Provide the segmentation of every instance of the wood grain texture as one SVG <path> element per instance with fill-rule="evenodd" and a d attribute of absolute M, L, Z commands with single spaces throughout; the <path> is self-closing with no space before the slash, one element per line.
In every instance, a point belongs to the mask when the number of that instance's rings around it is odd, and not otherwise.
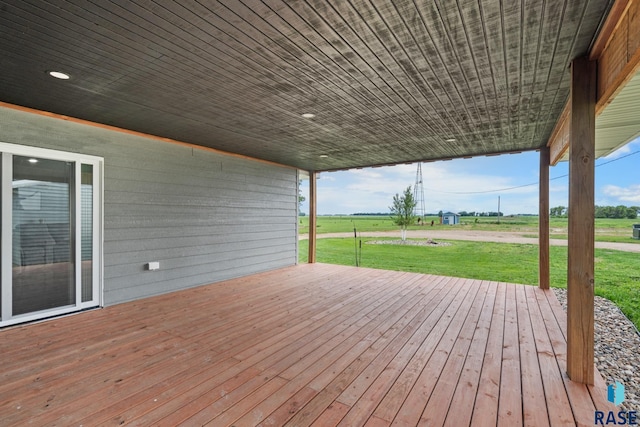
<path fill-rule="evenodd" d="M 640 68 L 640 2 L 632 0 L 617 0 L 612 6 L 594 44 L 589 53 L 589 59 L 597 62 L 597 88 L 595 112 L 596 117 L 600 116 L 625 86 L 636 74 Z M 555 165 L 561 158 L 567 159 L 566 153 L 569 147 L 569 130 L 568 113 L 572 107 L 568 99 L 562 114 L 558 120 L 547 145 L 551 148 L 551 164 Z M 611 144 L 618 146 L 627 142 L 625 137 L 619 137 L 610 142 L 607 137 L 599 146 L 600 140 L 596 141 L 596 148 L 598 156 L 611 152 Z M 611 123 L 603 123 L 601 127 L 606 128 L 612 127 Z"/>
<path fill-rule="evenodd" d="M 602 54 L 605 49 L 610 42 L 613 34 L 623 22 L 622 18 L 626 14 L 628 9 L 634 2 L 633 0 L 616 0 L 611 7 L 603 24 L 602 28 L 599 32 L 595 41 L 589 53 L 589 59 L 593 61 L 598 59 Z"/>
<path fill-rule="evenodd" d="M 451 1 L 418 2 L 409 0 L 370 2 L 303 0 L 226 0 L 218 2 L 147 0 L 125 4 L 116 2 L 5 0 L 0 18 L 0 44 L 3 54 L 0 77 L 0 101 L 137 132 L 317 171 L 538 149 L 545 144 L 561 112 L 569 90 L 568 66 L 572 58 L 588 50 L 613 0 L 483 2 Z M 53 80 L 45 73 L 51 68 L 69 72 L 73 77 L 65 82 Z M 300 117 L 306 111 L 317 114 L 312 120 Z M 445 142 L 455 137 L 455 144 Z"/>
<path fill-rule="evenodd" d="M 529 286 L 320 264 L 296 266 L 114 306 L 40 323 L 1 330 L 0 350 L 5 357 L 0 372 L 0 419 L 7 425 L 37 424 L 90 425 L 285 425 L 298 426 L 373 425 L 435 425 L 496 426 L 499 420 L 510 420 L 511 425 L 566 425 L 586 423 L 596 408 L 606 411 L 613 409 L 601 392 L 607 388 L 601 380 L 592 388 L 568 380 L 564 374 L 566 343 L 564 339 L 566 317 L 552 292 Z"/>
<path fill-rule="evenodd" d="M 538 284 L 541 289 L 549 289 L 550 285 L 550 260 L 549 245 L 550 233 L 549 224 L 550 218 L 549 185 L 550 147 L 544 147 L 540 149 L 539 170 L 539 233 L 538 231 L 539 239 L 539 261 L 538 259 L 539 277 Z"/>
<path fill-rule="evenodd" d="M 594 62 L 583 57 L 575 60 L 572 65 L 571 120 L 569 179 L 568 274 L 567 289 L 568 293 L 567 326 L 567 372 L 571 380 L 593 385 L 594 377 L 594 218 L 595 132 L 596 66 Z"/>
<path fill-rule="evenodd" d="M 640 67 L 640 2 L 634 0 L 626 2 L 620 2 L 622 11 L 616 15 L 619 19 L 610 24 L 613 28 L 610 33 L 607 43 L 597 58 L 598 68 L 598 81 L 596 115 L 600 114 L 611 102 L 628 81 L 634 77 Z"/>
<path fill-rule="evenodd" d="M 563 110 L 553 130 L 547 145 L 550 150 L 550 165 L 555 166 L 565 154 L 569 148 L 570 128 L 570 119 L 571 109 L 570 98 L 565 105 Z"/>
<path fill-rule="evenodd" d="M 310 184 L 309 189 L 309 230 L 308 237 L 309 241 L 308 245 L 308 263 L 316 263 L 317 225 L 317 174 L 314 172 L 310 172 L 309 175 Z"/>

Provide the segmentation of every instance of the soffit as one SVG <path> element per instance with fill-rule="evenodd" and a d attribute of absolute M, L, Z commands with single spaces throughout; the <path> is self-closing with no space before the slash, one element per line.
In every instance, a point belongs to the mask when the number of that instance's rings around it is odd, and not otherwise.
<path fill-rule="evenodd" d="M 623 87 L 613 100 L 602 112 L 596 119 L 596 145 L 595 150 L 596 157 L 602 157 L 610 154 L 634 139 L 640 136 L 640 87 L 640 72 L 636 72 L 635 76 Z"/>
<path fill-rule="evenodd" d="M 530 150 L 544 147 L 567 98 L 569 87 L 568 65 L 572 59 L 587 52 L 612 1 L 595 0 L 557 1 L 344 1 L 225 0 L 214 2 L 189 0 L 98 1 L 74 0 L 64 1 L 12 0 L 0 2 L 0 101 L 20 105 L 285 164 L 308 170 L 327 170 Z M 52 80 L 45 72 L 58 69 L 73 76 L 69 81 Z M 314 119 L 301 118 L 302 113 L 315 113 Z"/>

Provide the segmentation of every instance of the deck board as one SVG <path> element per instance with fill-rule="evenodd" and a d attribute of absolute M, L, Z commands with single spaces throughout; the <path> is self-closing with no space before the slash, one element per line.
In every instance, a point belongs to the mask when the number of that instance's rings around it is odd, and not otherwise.
<path fill-rule="evenodd" d="M 450 351 L 448 346 L 442 355 L 447 357 L 446 363 L 439 374 L 438 381 L 434 388 L 431 397 L 422 414 L 419 425 L 443 425 L 451 408 L 451 401 L 455 392 L 470 345 L 481 316 L 487 294 L 487 282 L 482 282 L 479 286 L 475 285 L 478 290 L 465 319 Z M 452 412 L 457 411 L 454 407 Z"/>
<path fill-rule="evenodd" d="M 453 425 L 582 425 L 593 419 L 593 411 L 614 409 L 607 401 L 604 380 L 596 372 L 596 385 L 588 387 L 571 382 L 566 376 L 566 319 L 553 293 L 528 286 L 427 275 L 317 264 L 297 266 L 28 325 L 0 330 L 0 351 L 3 355 L 0 382 L 0 425 L 73 425 L 313 425 L 324 426 Z"/>
<path fill-rule="evenodd" d="M 506 299 L 504 325 L 504 332 L 502 364 L 498 418 L 498 426 L 519 426 L 523 425 L 523 419 L 522 408 L 523 404 L 522 391 L 521 361 L 520 356 L 519 336 L 515 290 L 514 285 L 508 285 L 506 291 Z"/>
<path fill-rule="evenodd" d="M 470 425 L 473 409 L 473 405 L 469 404 L 474 401 L 478 390 L 480 374 L 481 373 L 486 352 L 492 316 L 495 305 L 497 283 L 491 282 L 489 286 L 482 311 L 481 317 L 478 323 L 468 352 L 466 355 L 465 363 L 460 377 L 457 383 L 456 389 L 449 408 L 456 408 L 452 411 L 449 411 L 446 421 L 445 426 L 449 426 Z"/>
<path fill-rule="evenodd" d="M 516 288 L 516 301 L 519 308 L 518 313 L 518 322 L 520 342 L 521 358 L 522 394 L 523 406 L 523 418 L 525 426 L 538 427 L 549 426 L 549 418 L 547 409 L 547 405 L 544 399 L 538 398 L 545 395 L 544 389 L 533 329 L 531 322 L 525 288 L 521 286 Z M 526 306 L 527 310 L 523 310 Z"/>

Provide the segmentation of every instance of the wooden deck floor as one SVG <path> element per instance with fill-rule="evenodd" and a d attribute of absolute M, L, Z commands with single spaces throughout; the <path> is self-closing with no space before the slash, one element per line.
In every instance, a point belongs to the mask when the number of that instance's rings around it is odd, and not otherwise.
<path fill-rule="evenodd" d="M 613 410 L 606 400 L 606 386 L 599 375 L 597 385 L 589 388 L 570 382 L 565 375 L 565 315 L 552 292 L 526 286 L 397 272 L 316 264 L 298 266 L 39 323 L 0 331 L 0 425 L 210 425 L 375 426 L 398 425 L 458 426 L 593 425 L 595 409 Z"/>

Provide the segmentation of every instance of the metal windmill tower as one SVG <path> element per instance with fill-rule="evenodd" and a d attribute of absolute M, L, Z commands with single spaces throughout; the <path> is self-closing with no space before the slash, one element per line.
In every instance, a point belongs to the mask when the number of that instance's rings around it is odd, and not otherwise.
<path fill-rule="evenodd" d="M 425 215 L 426 215 L 425 208 L 423 181 L 421 163 L 418 163 L 416 175 L 416 179 L 414 187 L 414 191 L 413 195 L 416 205 L 414 213 L 420 219 L 420 223 L 424 223 Z"/>

